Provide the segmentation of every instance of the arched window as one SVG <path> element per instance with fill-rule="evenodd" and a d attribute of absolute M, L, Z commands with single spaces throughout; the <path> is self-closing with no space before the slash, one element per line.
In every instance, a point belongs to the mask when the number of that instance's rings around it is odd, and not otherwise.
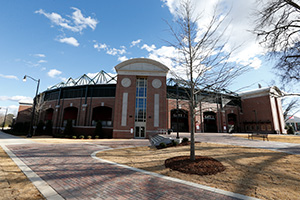
<path fill-rule="evenodd" d="M 50 108 L 45 111 L 45 116 L 44 121 L 52 121 L 54 110 L 53 108 Z"/>
<path fill-rule="evenodd" d="M 112 125 L 112 108 L 105 106 L 101 106 L 93 108 L 92 121 L 92 125 L 95 126 L 99 120 L 100 121 L 101 121 L 103 127 L 111 127 Z"/>
<path fill-rule="evenodd" d="M 68 107 L 64 109 L 63 124 L 63 126 L 66 126 L 68 120 L 71 120 L 72 121 L 72 125 L 74 126 L 76 125 L 78 110 L 78 108 L 74 107 Z"/>

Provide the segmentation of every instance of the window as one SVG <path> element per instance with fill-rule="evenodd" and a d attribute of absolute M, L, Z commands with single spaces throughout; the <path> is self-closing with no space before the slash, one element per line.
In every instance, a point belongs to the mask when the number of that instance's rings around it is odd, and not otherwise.
<path fill-rule="evenodd" d="M 135 121 L 138 122 L 146 122 L 146 114 L 147 96 L 147 79 L 145 78 L 138 78 L 136 84 L 136 98 L 135 115 Z"/>

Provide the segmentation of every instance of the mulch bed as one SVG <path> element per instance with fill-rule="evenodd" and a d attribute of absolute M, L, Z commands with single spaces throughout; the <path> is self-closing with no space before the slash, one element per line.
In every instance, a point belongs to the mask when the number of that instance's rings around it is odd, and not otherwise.
<path fill-rule="evenodd" d="M 174 170 L 184 173 L 190 174 L 205 175 L 211 175 L 216 174 L 225 170 L 226 169 L 224 165 L 222 163 L 215 159 L 210 157 L 202 156 L 195 156 L 195 161 L 191 161 L 189 156 L 179 156 L 171 158 L 165 160 L 165 167 Z"/>

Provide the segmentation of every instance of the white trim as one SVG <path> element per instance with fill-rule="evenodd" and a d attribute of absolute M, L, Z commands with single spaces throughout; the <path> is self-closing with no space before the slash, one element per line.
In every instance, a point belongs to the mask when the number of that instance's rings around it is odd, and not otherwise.
<path fill-rule="evenodd" d="M 152 72 L 148 71 L 150 72 L 144 71 L 140 71 L 136 72 L 132 71 L 128 71 L 122 70 L 124 71 L 120 71 L 119 70 L 118 75 L 128 75 L 143 76 L 156 76 L 165 77 L 166 75 L 166 73 L 162 72 L 164 73 L 155 72 L 157 71 Z"/>
<path fill-rule="evenodd" d="M 128 97 L 128 93 L 123 93 L 122 109 L 121 122 L 121 126 L 126 126 L 127 122 L 127 113 Z"/>
<path fill-rule="evenodd" d="M 95 129 L 97 127 L 95 126 L 73 126 L 73 128 L 88 128 L 93 129 L 91 128 Z M 110 127 L 106 126 L 101 127 L 104 129 L 113 129 L 113 126 L 108 126 Z M 53 127 L 56 128 L 58 127 Z"/>
<path fill-rule="evenodd" d="M 151 59 L 145 58 L 133 58 L 135 59 L 130 59 L 125 61 L 121 63 L 120 63 L 114 67 L 118 73 L 119 75 L 119 70 L 123 71 L 122 68 L 126 66 L 138 63 L 144 64 L 148 64 L 153 65 L 159 68 L 160 70 L 158 71 L 165 71 L 163 72 L 168 73 L 169 70 L 170 69 L 161 63 L 157 61 Z"/>
<path fill-rule="evenodd" d="M 238 93 L 238 94 L 242 99 L 246 99 L 250 98 L 266 96 L 270 95 L 271 96 L 280 97 L 284 96 L 284 93 L 279 89 L 275 86 L 271 86 L 273 87 L 261 88 L 244 92 Z"/>
<path fill-rule="evenodd" d="M 130 133 L 130 130 L 119 130 L 113 129 L 113 132 L 123 132 Z"/>
<path fill-rule="evenodd" d="M 155 94 L 154 97 L 154 127 L 159 127 L 159 94 Z"/>

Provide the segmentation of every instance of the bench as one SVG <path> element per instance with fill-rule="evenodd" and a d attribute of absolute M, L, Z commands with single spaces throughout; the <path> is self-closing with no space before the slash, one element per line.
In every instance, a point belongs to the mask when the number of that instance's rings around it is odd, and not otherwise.
<path fill-rule="evenodd" d="M 157 134 L 167 134 L 167 129 L 158 129 L 157 132 Z"/>
<path fill-rule="evenodd" d="M 166 134 L 170 135 L 173 131 L 172 129 L 158 129 L 157 132 L 157 134 Z"/>
<path fill-rule="evenodd" d="M 268 134 L 266 133 L 248 133 L 248 139 L 250 139 L 251 137 L 252 141 L 254 137 L 259 137 L 263 138 L 263 140 L 264 142 L 266 138 L 268 142 L 269 141 L 268 136 Z"/>

